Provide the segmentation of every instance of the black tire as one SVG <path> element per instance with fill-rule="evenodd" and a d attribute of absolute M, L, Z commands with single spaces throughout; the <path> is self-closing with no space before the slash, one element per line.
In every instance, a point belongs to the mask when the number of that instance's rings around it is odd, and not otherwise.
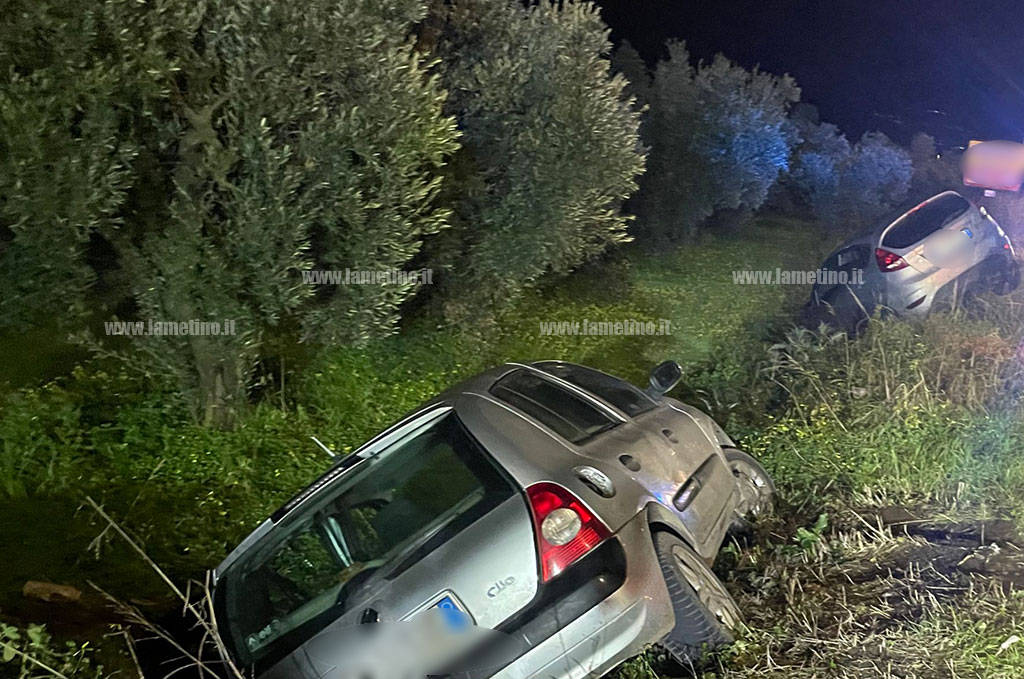
<path fill-rule="evenodd" d="M 740 450 L 733 448 L 727 448 L 723 450 L 741 493 L 741 504 L 737 507 L 735 519 L 732 526 L 734 530 L 746 528 L 751 520 L 771 514 L 773 507 L 776 488 L 768 472 L 755 458 Z"/>
<path fill-rule="evenodd" d="M 675 626 L 659 643 L 674 660 L 687 667 L 699 662 L 704 652 L 722 647 L 734 641 L 733 631 L 741 624 L 739 609 L 729 592 L 702 559 L 681 539 L 668 532 L 654 533 L 654 545 L 668 589 L 675 616 Z"/>
<path fill-rule="evenodd" d="M 823 323 L 851 335 L 856 335 L 861 325 L 865 323 L 874 309 L 874 304 L 865 305 L 858 297 L 849 286 L 837 286 L 819 300 L 812 299 L 805 307 L 802 316 L 803 324 L 811 329 L 817 329 L 818 324 Z"/>
<path fill-rule="evenodd" d="M 992 280 L 991 289 L 996 295 L 1006 295 L 1014 291 L 1019 287 L 1021 279 L 1020 267 L 1012 257 L 1006 257 L 1003 263 L 999 268 Z"/>

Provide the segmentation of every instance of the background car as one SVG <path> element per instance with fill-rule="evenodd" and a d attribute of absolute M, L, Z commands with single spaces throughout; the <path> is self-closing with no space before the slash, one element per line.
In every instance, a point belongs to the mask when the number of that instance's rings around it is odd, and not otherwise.
<path fill-rule="evenodd" d="M 325 667 L 344 666 L 346 657 L 325 657 L 323 635 L 360 624 L 409 620 L 432 608 L 458 611 L 475 625 L 503 632 L 520 643 L 514 658 L 475 677 L 597 677 L 651 644 L 660 643 L 679 661 L 696 658 L 704 648 L 728 643 L 741 617 L 734 600 L 710 568 L 730 528 L 770 509 L 774 489 L 767 472 L 704 413 L 665 396 L 682 376 L 678 364 L 666 361 L 654 370 L 647 391 L 596 370 L 560 361 L 502 365 L 455 386 L 355 451 L 266 521 L 225 559 L 215 572 L 214 608 L 223 649 L 239 667 L 255 668 L 257 676 L 292 679 L 322 677 Z"/>
<path fill-rule="evenodd" d="M 1005 294 L 1019 287 L 1020 273 L 1011 242 L 1000 226 L 983 207 L 975 206 L 955 191 L 946 191 L 926 200 L 880 227 L 850 239 L 828 257 L 821 267 L 828 280 L 816 283 L 804 315 L 812 324 L 824 320 L 850 330 L 880 307 L 901 316 L 925 315 L 935 307 L 948 307 L 971 293 L 984 290 Z"/>

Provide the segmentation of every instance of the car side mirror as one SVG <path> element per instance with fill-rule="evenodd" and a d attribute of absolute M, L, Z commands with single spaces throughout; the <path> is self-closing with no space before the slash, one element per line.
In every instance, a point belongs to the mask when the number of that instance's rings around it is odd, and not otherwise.
<path fill-rule="evenodd" d="M 682 369 L 676 361 L 670 360 L 661 363 L 651 370 L 649 379 L 650 385 L 646 391 L 651 396 L 655 398 L 661 398 L 677 384 L 682 379 Z"/>

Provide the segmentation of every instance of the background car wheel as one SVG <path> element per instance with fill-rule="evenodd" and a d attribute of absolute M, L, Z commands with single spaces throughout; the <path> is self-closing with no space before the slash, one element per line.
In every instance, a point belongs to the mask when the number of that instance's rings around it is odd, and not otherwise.
<path fill-rule="evenodd" d="M 997 295 L 1005 295 L 1011 293 L 1019 287 L 1021 279 L 1020 268 L 1016 261 L 1011 258 L 1006 258 L 1006 263 L 1001 267 L 994 277 L 991 286 L 992 291 Z"/>
<path fill-rule="evenodd" d="M 818 323 L 822 322 L 846 333 L 852 335 L 856 334 L 861 324 L 865 322 L 874 311 L 875 306 L 873 302 L 866 303 L 857 296 L 849 286 L 838 286 L 826 294 L 820 301 L 814 305 L 813 315 L 805 313 L 805 318 L 811 317 L 812 323 L 811 328 L 815 329 Z"/>
<path fill-rule="evenodd" d="M 735 478 L 742 499 L 735 512 L 737 516 L 733 528 L 743 528 L 751 520 L 771 513 L 776 489 L 770 476 L 763 466 L 754 458 L 745 452 L 732 448 L 727 448 L 723 451 Z"/>
<path fill-rule="evenodd" d="M 654 535 L 655 548 L 668 588 L 675 615 L 675 627 L 660 643 L 673 659 L 686 666 L 699 661 L 703 651 L 717 648 L 734 641 L 733 632 L 742 622 L 738 606 L 723 584 L 702 559 L 683 541 L 671 533 L 659 532 Z"/>

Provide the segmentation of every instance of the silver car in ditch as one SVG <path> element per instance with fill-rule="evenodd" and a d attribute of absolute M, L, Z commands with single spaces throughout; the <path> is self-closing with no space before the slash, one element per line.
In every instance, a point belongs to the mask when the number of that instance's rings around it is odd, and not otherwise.
<path fill-rule="evenodd" d="M 879 308 L 900 316 L 922 316 L 935 308 L 948 308 L 972 293 L 984 290 L 1005 294 L 1019 287 L 1020 274 L 1011 242 L 1000 226 L 983 207 L 976 206 L 955 191 L 946 191 L 926 200 L 876 229 L 849 240 L 829 256 L 821 268 L 824 274 L 814 287 L 805 315 L 813 324 L 823 320 L 851 329 Z"/>
<path fill-rule="evenodd" d="M 471 676 L 507 679 L 597 677 L 656 642 L 681 662 L 694 659 L 707 648 L 728 643 L 741 617 L 735 602 L 710 568 L 729 530 L 770 508 L 774 487 L 763 467 L 736 445 L 709 416 L 665 395 L 681 378 L 679 365 L 669 360 L 655 368 L 645 391 L 599 371 L 561 361 L 498 366 L 455 386 L 359 448 L 268 519 L 225 559 L 214 573 L 214 611 L 222 649 L 236 665 L 267 679 L 317 679 L 327 667 L 345 666 L 345 657 L 325 659 L 315 640 L 326 633 L 363 624 L 410 620 L 432 608 L 457 610 L 475 626 L 502 632 L 517 642 L 515 655 Z"/>

